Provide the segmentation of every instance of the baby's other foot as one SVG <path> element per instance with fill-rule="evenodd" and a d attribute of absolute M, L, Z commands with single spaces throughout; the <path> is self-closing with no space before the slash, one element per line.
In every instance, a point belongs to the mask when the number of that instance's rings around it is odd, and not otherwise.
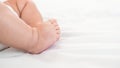
<path fill-rule="evenodd" d="M 48 21 L 38 25 L 37 27 L 38 31 L 38 40 L 37 45 L 33 46 L 33 48 L 29 51 L 32 53 L 39 53 L 50 47 L 52 45 L 59 39 L 60 35 L 60 29 L 55 19 L 50 19 L 52 20 L 48 20 Z"/>

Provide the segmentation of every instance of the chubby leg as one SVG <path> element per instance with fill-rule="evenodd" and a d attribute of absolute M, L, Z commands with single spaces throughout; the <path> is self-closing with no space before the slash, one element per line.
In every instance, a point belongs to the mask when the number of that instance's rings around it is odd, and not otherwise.
<path fill-rule="evenodd" d="M 8 0 L 4 3 L 12 7 L 16 12 L 22 20 L 23 20 L 29 25 L 33 27 L 34 27 L 38 24 L 43 23 L 43 19 L 42 16 L 36 6 L 32 0 Z M 55 19 L 50 19 L 54 21 L 51 22 L 57 23 Z"/>
<path fill-rule="evenodd" d="M 43 23 L 42 15 L 41 15 L 36 6 L 32 0 L 17 0 L 18 7 L 21 11 L 21 15 L 20 13 L 21 20 L 22 19 L 29 24 L 29 25 L 34 27 L 35 26 L 39 23 Z M 23 6 L 23 4 L 24 4 L 24 5 Z"/>
<path fill-rule="evenodd" d="M 5 2 L 7 4 L 11 6 L 18 14 L 22 20 L 23 20 L 28 24 L 33 27 L 37 25 L 36 24 L 44 22 L 43 21 L 42 17 L 40 13 L 35 5 L 32 0 L 9 0 Z"/>
<path fill-rule="evenodd" d="M 39 24 L 34 28 L 25 23 L 25 22 L 11 12 L 4 4 L 0 3 L 0 10 L 1 8 L 0 17 L 0 42 L 4 44 L 9 45 L 11 47 L 13 47 L 24 50 L 31 53 L 39 53 L 43 51 L 52 45 L 58 40 L 60 35 L 60 31 L 58 26 L 57 23 L 56 24 L 54 20 L 50 20 L 45 23 Z"/>
<path fill-rule="evenodd" d="M 2 43 L 10 46 L 13 47 L 24 50 L 27 50 L 32 47 L 36 40 L 33 39 L 37 34 L 33 28 L 32 28 L 26 24 L 23 22 L 25 21 L 23 21 L 19 18 L 14 15 L 6 6 L 7 5 L 5 5 L 1 3 L 0 4 L 0 10 L 1 8 L 0 15 L 0 42 Z M 36 35 L 33 35 L 34 34 Z"/>

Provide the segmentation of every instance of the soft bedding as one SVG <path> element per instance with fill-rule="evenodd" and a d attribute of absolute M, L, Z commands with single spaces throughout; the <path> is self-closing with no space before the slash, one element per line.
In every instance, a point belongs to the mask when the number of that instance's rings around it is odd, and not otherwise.
<path fill-rule="evenodd" d="M 120 68 L 120 1 L 118 0 L 34 0 L 38 8 L 45 19 L 52 18 L 50 17 L 55 18 L 57 19 L 62 31 L 61 38 L 57 43 L 47 50 L 40 54 L 34 55 L 22 52 L 22 51 L 13 48 L 9 48 L 0 52 L 0 68 Z"/>

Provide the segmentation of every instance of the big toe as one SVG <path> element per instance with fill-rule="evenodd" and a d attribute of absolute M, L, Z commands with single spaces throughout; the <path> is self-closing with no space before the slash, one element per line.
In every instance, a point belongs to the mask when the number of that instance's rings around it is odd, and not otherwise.
<path fill-rule="evenodd" d="M 57 20 L 55 19 L 50 19 L 48 20 L 54 23 L 57 23 Z"/>
<path fill-rule="evenodd" d="M 51 24 L 56 25 L 54 26 L 58 26 L 56 19 L 50 19 L 49 22 L 50 20 Z"/>

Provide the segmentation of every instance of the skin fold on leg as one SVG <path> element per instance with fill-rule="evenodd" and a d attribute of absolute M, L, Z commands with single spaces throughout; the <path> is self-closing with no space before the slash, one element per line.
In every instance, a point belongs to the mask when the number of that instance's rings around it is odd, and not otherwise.
<path fill-rule="evenodd" d="M 42 15 L 41 15 L 36 6 L 32 0 L 9 0 L 4 3 L 10 6 L 14 9 L 21 19 L 25 21 L 26 23 L 32 27 L 34 27 L 38 24 L 43 23 Z M 34 14 L 33 15 L 33 13 L 34 13 Z"/>

